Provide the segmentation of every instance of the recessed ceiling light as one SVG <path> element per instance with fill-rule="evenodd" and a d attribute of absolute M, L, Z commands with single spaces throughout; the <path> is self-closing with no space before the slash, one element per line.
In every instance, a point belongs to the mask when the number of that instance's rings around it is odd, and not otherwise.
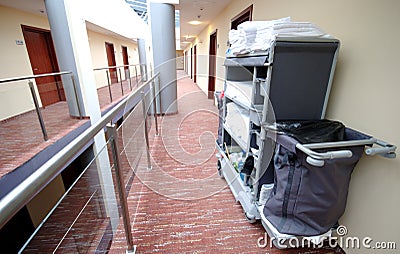
<path fill-rule="evenodd" d="M 195 20 L 187 22 L 192 25 L 199 25 L 203 23 L 200 21 Z"/>

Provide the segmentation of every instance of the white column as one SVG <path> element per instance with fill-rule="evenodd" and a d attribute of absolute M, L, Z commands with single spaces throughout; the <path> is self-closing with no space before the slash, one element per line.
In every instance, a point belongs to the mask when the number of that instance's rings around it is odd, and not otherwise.
<path fill-rule="evenodd" d="M 178 111 L 177 104 L 177 86 L 176 61 L 175 21 L 175 8 L 172 4 L 158 3 L 150 2 L 150 18 L 152 37 L 152 43 L 153 57 L 155 73 L 160 72 L 161 82 L 161 91 L 157 91 L 161 99 L 161 113 L 170 114 L 176 113 Z"/>
<path fill-rule="evenodd" d="M 80 10 L 79 1 L 57 0 L 45 0 L 46 9 L 59 65 L 61 70 L 66 71 L 72 71 L 76 78 L 79 96 L 82 101 L 83 109 L 86 115 L 90 116 L 90 120 L 93 124 L 101 118 L 101 114 L 93 69 L 85 20 L 82 17 Z M 118 211 L 108 154 L 105 149 L 98 157 L 96 161 L 98 173 L 104 199 L 107 216 L 110 217 L 113 229 L 117 228 L 119 220 Z M 94 139 L 94 143 L 93 147 L 96 156 L 106 144 L 105 136 L 102 130 Z"/>
<path fill-rule="evenodd" d="M 137 42 L 138 46 L 139 60 L 139 64 L 141 64 L 140 69 L 140 73 L 142 78 L 145 76 L 146 72 L 146 66 L 143 66 L 143 64 L 145 65 L 147 64 L 146 49 L 146 43 L 145 39 L 138 39 Z M 148 78 L 150 77 L 146 77 L 146 79 Z M 147 73 L 148 75 L 150 74 L 148 73 Z"/>

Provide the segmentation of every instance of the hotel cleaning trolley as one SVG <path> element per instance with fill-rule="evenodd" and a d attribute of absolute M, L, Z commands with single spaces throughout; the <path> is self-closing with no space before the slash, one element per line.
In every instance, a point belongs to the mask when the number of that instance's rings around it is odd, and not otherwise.
<path fill-rule="evenodd" d="M 217 94 L 220 111 L 219 135 L 216 144 L 218 151 L 218 170 L 221 177 L 225 178 L 236 200 L 240 203 L 249 222 L 260 220 L 270 236 L 281 240 L 273 243 L 278 247 L 285 247 L 285 240 L 309 238 L 313 243 L 318 244 L 327 236 L 331 235 L 345 209 L 348 187 L 352 170 L 364 152 L 368 155 L 378 154 L 394 159 L 396 147 L 346 127 L 339 122 L 324 119 L 337 58 L 340 42 L 332 37 L 276 37 L 268 51 L 253 53 L 227 58 L 224 64 L 226 68 L 224 91 Z"/>

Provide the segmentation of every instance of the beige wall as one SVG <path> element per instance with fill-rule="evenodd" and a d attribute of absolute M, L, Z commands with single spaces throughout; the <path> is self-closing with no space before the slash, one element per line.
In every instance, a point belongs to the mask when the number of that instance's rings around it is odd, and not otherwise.
<path fill-rule="evenodd" d="M 24 41 L 21 25 L 31 26 L 46 29 L 50 29 L 46 18 L 0 6 L 0 46 L 0 79 L 22 76 L 28 76 L 33 74 L 30 63 L 28 54 L 25 43 L 22 45 L 17 45 L 16 40 Z M 0 120 L 34 109 L 33 101 L 29 89 L 27 80 L 22 82 L 16 82 L 0 84 Z"/>
<path fill-rule="evenodd" d="M 61 175 L 59 175 L 51 182 L 39 193 L 27 204 L 27 208 L 29 212 L 30 216 L 35 227 L 39 225 L 65 192 L 64 184 Z"/>
<path fill-rule="evenodd" d="M 115 57 L 117 66 L 123 65 L 122 50 L 122 46 L 128 47 L 128 57 L 130 65 L 139 63 L 138 54 L 138 50 L 136 42 L 132 41 L 125 40 L 119 39 L 113 37 L 88 30 L 89 43 L 90 47 L 93 65 L 93 68 L 101 68 L 109 66 L 108 65 L 105 44 L 105 42 L 114 44 Z M 106 70 L 95 71 L 96 84 L 98 88 L 102 87 L 107 85 L 107 81 Z M 134 75 L 134 69 L 131 69 L 131 75 Z M 126 77 L 124 73 L 121 69 L 122 73 L 123 79 Z"/>
<path fill-rule="evenodd" d="M 183 50 L 176 50 L 176 68 L 179 70 L 183 70 L 184 68 L 184 55 Z"/>
<path fill-rule="evenodd" d="M 8 7 L 0 6 L 0 44 L 2 47 L 0 49 L 0 79 L 14 77 L 33 75 L 28 54 L 25 43 L 22 45 L 17 45 L 16 40 L 24 41 L 21 25 L 25 25 L 50 30 L 47 18 L 41 16 L 19 11 Z M 126 46 L 128 50 L 129 64 L 139 64 L 137 45 L 133 40 L 123 39 L 119 39 L 92 31 L 88 31 L 89 42 L 91 50 L 92 62 L 95 68 L 108 66 L 105 46 L 105 42 L 109 42 L 114 44 L 116 60 L 117 65 L 122 65 L 123 63 L 121 46 Z M 6 83 L 0 85 L 0 121 L 8 118 L 35 109 L 28 85 L 28 81 L 21 81 L 19 82 Z M 95 74 L 97 87 L 106 86 L 107 82 L 105 71 L 97 71 Z M 134 69 L 131 69 L 131 75 L 134 75 Z M 124 71 L 122 72 L 123 79 L 125 77 Z"/>
<path fill-rule="evenodd" d="M 285 0 L 276 1 L 270 0 L 235 0 L 199 36 L 197 40 L 199 54 L 208 54 L 209 34 L 218 28 L 218 56 L 223 58 L 227 48 L 226 43 L 231 18 L 253 3 L 254 7 L 253 20 L 267 20 L 290 16 L 293 21 L 307 21 L 315 23 L 325 31 L 333 35 L 341 40 L 341 47 L 331 95 L 327 111 L 327 118 L 340 120 L 349 126 L 400 146 L 399 118 L 400 102 L 400 88 L 398 76 L 400 53 L 398 46 L 400 39 L 400 34 L 398 26 L 400 22 L 400 1 L 394 0 L 377 1 L 373 0 L 334 1 L 306 0 L 301 1 Z M 378 156 L 372 157 L 364 156 L 356 168 L 352 177 L 346 211 L 340 222 L 349 228 L 349 236 L 370 237 L 375 241 L 398 241 L 400 237 L 398 213 L 400 209 L 400 159 L 389 160 Z M 199 79 L 198 84 L 205 92 L 207 89 L 207 79 Z M 219 66 L 217 72 L 219 78 L 224 77 L 223 67 Z M 366 253 L 365 249 L 358 250 L 348 249 L 349 253 Z M 200 65 L 207 69 L 208 63 Z M 400 242 L 396 242 L 399 248 Z"/>

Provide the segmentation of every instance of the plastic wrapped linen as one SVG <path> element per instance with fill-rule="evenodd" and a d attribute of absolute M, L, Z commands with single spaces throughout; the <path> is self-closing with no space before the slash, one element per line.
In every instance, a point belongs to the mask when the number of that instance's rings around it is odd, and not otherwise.
<path fill-rule="evenodd" d="M 294 37 L 313 37 L 330 36 L 323 32 L 320 28 L 313 24 L 308 22 L 291 22 L 290 17 L 268 21 L 248 21 L 243 23 L 238 26 L 237 30 L 231 30 L 229 33 L 229 41 L 231 45 L 229 52 L 233 55 L 248 54 L 246 53 L 261 51 L 267 51 L 271 46 L 277 36 Z"/>

